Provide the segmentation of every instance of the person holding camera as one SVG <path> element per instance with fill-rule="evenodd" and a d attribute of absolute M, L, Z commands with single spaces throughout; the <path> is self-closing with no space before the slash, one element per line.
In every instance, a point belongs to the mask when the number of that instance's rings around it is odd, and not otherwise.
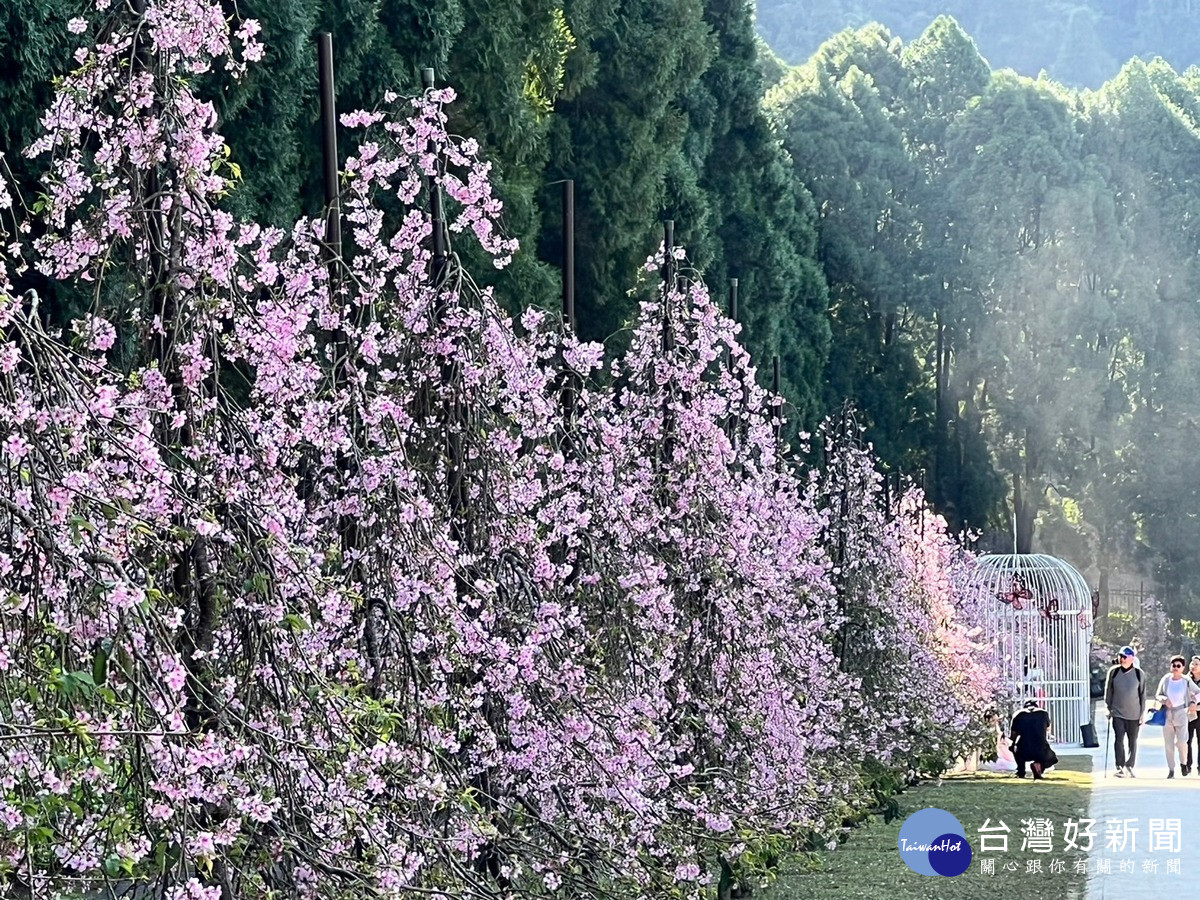
<path fill-rule="evenodd" d="M 1010 731 L 1014 756 L 1017 768 L 1016 776 L 1024 779 L 1026 764 L 1030 764 L 1035 781 L 1043 778 L 1043 771 L 1058 763 L 1058 759 L 1049 744 L 1049 735 L 1051 724 L 1048 713 L 1043 709 L 1039 708 L 1037 700 L 1030 698 L 1024 702 L 1023 709 L 1012 720 Z"/>

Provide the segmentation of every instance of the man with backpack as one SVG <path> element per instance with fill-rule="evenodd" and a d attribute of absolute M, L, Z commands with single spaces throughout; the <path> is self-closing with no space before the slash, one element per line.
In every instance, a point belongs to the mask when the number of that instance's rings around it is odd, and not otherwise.
<path fill-rule="evenodd" d="M 1120 649 L 1118 664 L 1111 667 L 1106 677 L 1104 698 L 1115 740 L 1116 777 L 1133 777 L 1138 735 L 1145 709 L 1145 689 L 1143 671 L 1134 664 L 1135 652 L 1131 646 L 1125 646 Z"/>

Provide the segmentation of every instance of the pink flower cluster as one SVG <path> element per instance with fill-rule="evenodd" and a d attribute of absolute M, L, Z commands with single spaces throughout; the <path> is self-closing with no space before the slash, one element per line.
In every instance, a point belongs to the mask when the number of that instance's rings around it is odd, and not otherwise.
<path fill-rule="evenodd" d="M 937 772 L 983 741 L 982 725 L 989 709 L 1008 696 L 1012 686 L 1001 681 L 1000 649 L 984 630 L 983 610 L 972 578 L 974 560 L 946 530 L 946 521 L 929 510 L 920 490 L 910 486 L 897 497 L 888 497 L 868 449 L 858 443 L 858 427 L 850 416 L 837 430 L 831 421 L 825 427 L 827 466 L 821 481 L 819 506 L 828 510 L 832 519 L 826 539 L 833 554 L 840 615 L 836 649 L 846 671 L 862 679 L 862 704 L 850 713 L 863 737 L 858 762 L 873 761 L 911 772 Z"/>
<path fill-rule="evenodd" d="M 880 699 L 918 741 L 955 746 L 987 694 L 986 656 L 964 671 L 959 656 L 979 650 L 955 601 L 956 546 L 913 496 L 907 514 L 882 523 L 868 455 L 851 455 L 823 480 L 792 469 L 776 435 L 776 401 L 759 388 L 748 355 L 698 278 L 684 271 L 641 308 L 629 351 L 614 362 L 533 309 L 516 325 L 450 254 L 441 281 L 432 282 L 430 191 L 447 199 L 447 236 L 470 234 L 502 266 L 517 248 L 500 234 L 499 206 L 477 147 L 446 135 L 443 91 L 343 120 L 367 133 L 345 170 L 346 252 L 332 259 L 321 221 L 302 220 L 287 234 L 222 212 L 224 144 L 190 82 L 220 59 L 240 71 L 218 0 L 150 0 L 142 17 L 114 9 L 60 89 L 31 154 L 48 153 L 48 199 L 29 259 L 54 278 L 119 283 L 134 302 L 102 303 L 64 338 L 0 287 L 0 872 L 33 874 L 32 894 L 46 898 L 106 881 L 157 882 L 168 897 L 398 897 L 411 891 L 529 898 L 554 893 L 702 896 L 721 858 L 736 865 L 754 847 L 836 827 L 863 746 L 888 764 L 914 751 L 904 740 L 874 741 Z M 876 684 L 854 663 L 863 647 L 888 660 L 897 682 Z M 244 61 L 258 56 L 250 22 L 237 31 Z"/>

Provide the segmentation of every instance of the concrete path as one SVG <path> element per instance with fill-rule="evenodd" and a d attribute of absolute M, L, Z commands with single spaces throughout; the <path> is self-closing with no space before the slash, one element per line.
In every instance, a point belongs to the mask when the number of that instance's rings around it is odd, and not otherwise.
<path fill-rule="evenodd" d="M 1184 896 L 1200 879 L 1200 862 L 1195 853 L 1195 838 L 1200 832 L 1200 773 L 1182 777 L 1178 768 L 1174 779 L 1168 780 L 1161 727 L 1142 726 L 1139 736 L 1134 778 L 1116 778 L 1110 731 L 1100 702 L 1094 716 L 1100 748 L 1060 752 L 1060 757 L 1072 753 L 1092 754 L 1094 783 L 1089 817 L 1095 820 L 1093 847 L 1089 857 L 1087 900 L 1128 900 L 1132 897 L 1155 897 Z"/>

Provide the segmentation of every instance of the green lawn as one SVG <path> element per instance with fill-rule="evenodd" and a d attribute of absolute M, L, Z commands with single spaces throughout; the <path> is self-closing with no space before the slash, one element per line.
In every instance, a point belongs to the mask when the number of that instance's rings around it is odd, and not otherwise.
<path fill-rule="evenodd" d="M 990 773 L 947 777 L 939 784 L 930 783 L 908 790 L 898 798 L 902 814 L 887 825 L 878 817 L 853 830 L 848 840 L 834 852 L 822 852 L 813 860 L 796 860 L 783 866 L 777 882 L 754 891 L 754 897 L 770 900 L 849 900 L 856 897 L 872 900 L 968 900 L 988 896 L 1035 896 L 1042 900 L 1068 900 L 1085 894 L 1086 874 L 1075 872 L 1075 859 L 1086 859 L 1087 853 L 1063 850 L 1063 823 L 1069 818 L 1086 817 L 1091 786 L 1090 758 L 1067 757 L 1042 781 L 1020 780 L 1009 774 Z M 963 825 L 974 853 L 971 867 L 960 876 L 949 878 L 919 875 L 903 865 L 897 847 L 902 820 L 917 809 L 936 806 L 955 815 Z M 1052 853 L 1022 851 L 1022 819 L 1045 818 L 1053 823 Z M 1000 820 L 1009 828 L 1007 852 L 981 852 L 979 829 L 987 818 L 994 827 Z M 995 874 L 983 874 L 980 860 L 995 859 Z M 1041 871 L 1030 871 L 1029 862 L 1040 862 Z"/>

